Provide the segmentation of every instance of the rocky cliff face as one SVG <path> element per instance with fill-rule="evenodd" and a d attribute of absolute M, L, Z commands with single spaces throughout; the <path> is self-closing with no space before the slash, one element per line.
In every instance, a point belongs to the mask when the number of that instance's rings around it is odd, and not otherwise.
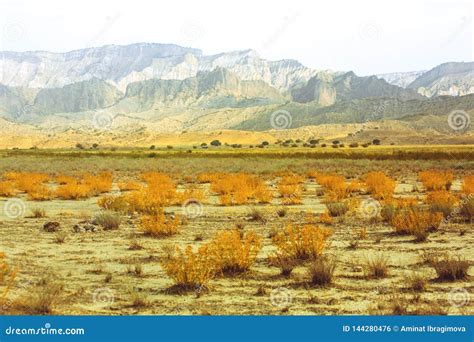
<path fill-rule="evenodd" d="M 428 71 L 419 71 L 404 73 L 396 73 L 377 75 L 377 77 L 385 79 L 388 83 L 402 87 L 412 89 L 425 96 L 430 97 L 447 95 L 450 96 L 461 96 L 474 93 L 474 62 L 451 62 L 444 63 Z"/>
<path fill-rule="evenodd" d="M 368 98 L 396 98 L 402 100 L 409 100 L 423 97 L 410 89 L 405 89 L 398 86 L 389 84 L 384 80 L 374 76 L 364 77 L 359 77 L 352 72 L 348 72 L 341 75 L 319 75 L 312 78 L 303 86 L 295 87 L 292 91 L 293 98 L 296 102 L 305 103 L 315 101 L 322 106 L 326 106 L 331 105 L 337 102 Z"/>
<path fill-rule="evenodd" d="M 400 87 L 405 88 L 410 84 L 417 78 L 422 75 L 425 71 L 413 71 L 411 72 L 398 72 L 382 74 L 376 75 L 377 77 L 385 80 L 389 83 Z"/>
<path fill-rule="evenodd" d="M 474 62 L 466 63 L 445 63 L 438 66 L 421 75 L 411 83 L 407 88 L 416 89 L 419 93 L 429 97 L 445 95 L 456 96 L 460 96 L 474 93 Z"/>
<path fill-rule="evenodd" d="M 225 53 L 205 57 L 200 50 L 188 48 L 167 44 L 141 44 L 118 46 L 113 45 L 86 49 L 63 53 L 37 52 L 0 52 L 0 83 L 13 87 L 44 88 L 57 88 L 70 84 L 97 78 L 108 82 L 124 92 L 128 84 L 151 79 L 173 79 L 182 80 L 196 76 L 199 71 L 211 71 L 218 67 L 226 68 L 234 73 L 242 80 L 261 80 L 279 89 L 286 89 L 298 82 L 305 82 L 317 72 L 291 60 L 269 61 L 260 58 L 255 51 L 249 50 Z"/>

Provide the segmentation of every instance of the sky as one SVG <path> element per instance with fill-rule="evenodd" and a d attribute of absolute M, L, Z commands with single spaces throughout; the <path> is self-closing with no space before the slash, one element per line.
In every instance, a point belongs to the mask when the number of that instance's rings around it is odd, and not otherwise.
<path fill-rule="evenodd" d="M 362 75 L 421 70 L 425 70 L 447 61 L 473 61 L 474 51 L 473 32 L 473 1 L 453 0 L 370 1 L 260 0 L 221 1 L 215 0 L 171 0 L 167 1 L 149 0 L 0 0 L 0 50 L 17 51 L 40 50 L 62 52 L 89 47 L 111 44 L 130 44 L 139 42 L 170 43 L 202 49 L 204 55 L 237 50 L 255 49 L 261 57 L 272 60 L 294 59 L 311 68 L 346 71 L 351 70 Z"/>

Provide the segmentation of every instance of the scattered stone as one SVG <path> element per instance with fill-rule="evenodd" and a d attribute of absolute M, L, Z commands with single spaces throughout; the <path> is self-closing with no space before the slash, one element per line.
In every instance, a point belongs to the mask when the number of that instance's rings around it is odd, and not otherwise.
<path fill-rule="evenodd" d="M 77 224 L 73 226 L 73 232 L 78 233 L 80 233 L 84 231 L 84 229 L 78 225 Z"/>
<path fill-rule="evenodd" d="M 55 232 L 59 231 L 60 227 L 60 223 L 55 221 L 48 221 L 50 222 L 46 222 L 43 226 L 43 229 L 47 232 Z"/>
<path fill-rule="evenodd" d="M 92 232 L 96 232 L 97 231 L 97 227 L 91 224 L 86 224 L 86 226 L 85 224 L 83 228 L 86 232 L 88 231 Z"/>
<path fill-rule="evenodd" d="M 78 224 L 77 224 L 73 226 L 73 231 L 76 233 L 91 232 L 95 232 L 99 229 L 97 227 L 89 223 L 88 223 L 81 226 Z"/>

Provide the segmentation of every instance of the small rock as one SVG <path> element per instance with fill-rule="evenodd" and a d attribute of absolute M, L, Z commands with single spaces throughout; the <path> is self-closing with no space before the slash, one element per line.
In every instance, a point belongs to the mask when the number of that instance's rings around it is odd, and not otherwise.
<path fill-rule="evenodd" d="M 77 224 L 73 226 L 73 230 L 75 233 L 79 233 L 84 231 L 83 228 L 82 228 L 78 225 Z"/>
<path fill-rule="evenodd" d="M 97 232 L 95 231 L 97 231 L 97 227 L 91 224 L 85 224 L 87 225 L 83 225 L 85 226 L 83 227 L 85 231 Z"/>
<path fill-rule="evenodd" d="M 43 226 L 43 229 L 47 232 L 57 232 L 60 228 L 60 223 L 55 221 L 48 221 L 50 222 L 46 222 Z"/>

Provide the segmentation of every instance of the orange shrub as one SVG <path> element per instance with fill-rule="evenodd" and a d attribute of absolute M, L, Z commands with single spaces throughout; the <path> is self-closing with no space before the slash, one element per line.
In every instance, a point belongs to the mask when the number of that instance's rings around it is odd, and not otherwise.
<path fill-rule="evenodd" d="M 319 219 L 320 222 L 324 224 L 330 225 L 333 224 L 333 219 L 327 210 L 324 213 L 320 214 Z"/>
<path fill-rule="evenodd" d="M 391 222 L 392 219 L 395 213 L 396 212 L 403 209 L 407 209 L 412 208 L 417 206 L 418 202 L 416 198 L 393 198 L 386 200 L 380 211 L 382 218 L 385 222 Z"/>
<path fill-rule="evenodd" d="M 146 207 L 149 203 L 153 206 L 159 205 L 160 206 L 166 206 L 175 203 L 177 196 L 176 189 L 176 185 L 173 181 L 168 175 L 160 173 L 154 172 L 143 173 L 142 177 L 148 185 L 143 193 Z"/>
<path fill-rule="evenodd" d="M 449 215 L 453 212 L 455 206 L 458 202 L 457 198 L 446 190 L 441 190 L 439 191 L 435 191 L 427 193 L 426 201 L 430 206 L 431 210 L 434 212 L 442 212 L 445 217 Z"/>
<path fill-rule="evenodd" d="M 386 200 L 392 197 L 395 189 L 396 183 L 395 181 L 387 176 L 382 172 L 369 172 L 365 177 L 365 184 L 366 182 L 368 192 L 376 199 L 381 200 Z"/>
<path fill-rule="evenodd" d="M 117 185 L 120 191 L 124 192 L 125 191 L 139 190 L 141 188 L 141 184 L 139 182 L 133 181 L 127 181 L 125 182 L 118 182 Z"/>
<path fill-rule="evenodd" d="M 303 201 L 301 201 L 301 196 L 302 190 L 300 185 L 298 184 L 286 184 L 278 183 L 278 191 L 280 194 L 281 199 L 281 203 L 284 205 L 290 205 L 299 204 Z"/>
<path fill-rule="evenodd" d="M 46 184 L 39 184 L 28 190 L 27 193 L 29 199 L 35 201 L 42 201 L 49 200 L 53 197 L 53 193 Z"/>
<path fill-rule="evenodd" d="M 203 203 L 205 198 L 205 194 L 203 190 L 191 188 L 192 189 L 186 189 L 182 192 L 177 193 L 178 202 L 175 204 L 179 204 L 181 205 L 185 203 L 190 200 L 195 200 L 201 203 Z"/>
<path fill-rule="evenodd" d="M 421 233 L 426 232 L 433 229 L 437 229 L 443 218 L 443 214 L 438 212 L 434 213 L 430 211 L 424 210 L 418 207 L 411 207 L 395 211 L 395 212 L 391 220 L 391 225 L 394 227 L 396 232 L 400 234 L 413 234 L 415 235 Z"/>
<path fill-rule="evenodd" d="M 304 176 L 298 174 L 292 173 L 287 173 L 285 172 L 280 174 L 281 178 L 280 183 L 287 185 L 303 184 L 305 180 Z"/>
<path fill-rule="evenodd" d="M 161 262 L 166 274 L 174 280 L 176 286 L 185 290 L 195 290 L 207 287 L 209 280 L 215 277 L 216 269 L 214 257 L 209 251 L 209 245 L 203 245 L 195 252 L 193 252 L 192 247 L 188 246 L 183 250 L 177 246 L 175 253 L 168 258 L 163 258 Z"/>
<path fill-rule="evenodd" d="M 111 172 L 102 172 L 97 175 L 85 174 L 82 179 L 82 183 L 86 185 L 90 189 L 90 193 L 94 196 L 99 195 L 97 194 L 103 193 L 110 192 L 112 188 L 113 177 Z"/>
<path fill-rule="evenodd" d="M 315 258 L 321 255 L 326 245 L 326 240 L 332 233 L 331 229 L 310 225 L 298 226 L 288 225 L 285 230 L 276 234 L 272 239 L 273 243 L 277 248 L 279 254 L 285 257 L 290 257 L 302 260 L 310 258 Z"/>
<path fill-rule="evenodd" d="M 211 181 L 211 191 L 219 195 L 220 203 L 223 205 L 239 205 L 251 202 L 266 203 L 270 202 L 272 198 L 271 192 L 263 181 L 254 176 L 243 173 L 236 174 L 222 174 Z"/>
<path fill-rule="evenodd" d="M 197 181 L 200 183 L 210 183 L 215 182 L 220 179 L 223 175 L 222 173 L 202 173 L 197 176 Z"/>
<path fill-rule="evenodd" d="M 209 248 L 215 256 L 216 268 L 221 274 L 233 274 L 245 272 L 252 266 L 256 259 L 256 257 L 262 246 L 262 238 L 258 235 L 252 232 L 249 232 L 243 235 L 239 230 L 235 229 L 234 230 L 224 231 L 218 233 L 209 244 Z"/>
<path fill-rule="evenodd" d="M 145 215 L 141 217 L 141 228 L 145 234 L 157 237 L 170 236 L 178 233 L 180 223 L 180 219 L 177 216 L 173 218 L 165 215 L 164 211 L 160 211 L 151 215 Z"/>
<path fill-rule="evenodd" d="M 111 210 L 119 212 L 128 212 L 129 207 L 127 202 L 124 196 L 118 196 L 107 195 L 100 197 L 97 202 L 100 207 L 107 210 Z"/>
<path fill-rule="evenodd" d="M 348 191 L 351 193 L 361 192 L 363 191 L 365 187 L 363 183 L 357 180 L 354 180 L 350 182 L 348 186 Z"/>
<path fill-rule="evenodd" d="M 430 170 L 426 171 L 419 172 L 419 178 L 422 183 L 427 191 L 448 190 L 450 189 L 452 182 L 454 178 L 452 171 L 441 171 Z"/>
<path fill-rule="evenodd" d="M 300 204 L 301 202 L 302 188 L 301 183 L 305 180 L 301 176 L 295 175 L 284 175 L 280 180 L 277 185 L 278 191 L 280 194 L 282 204 L 287 205 Z"/>
<path fill-rule="evenodd" d="M 6 259 L 6 257 L 5 253 L 1 252 L 0 253 L 0 285 L 3 285 L 5 281 L 5 280 L 11 272 L 12 272 Z"/>
<path fill-rule="evenodd" d="M 325 192 L 325 195 L 328 200 L 339 200 L 348 197 L 350 190 L 345 182 L 345 178 L 339 175 L 321 174 L 316 175 L 316 180 L 323 188 Z"/>
<path fill-rule="evenodd" d="M 2 300 L 6 297 L 11 287 L 16 276 L 17 270 L 12 268 L 7 261 L 5 253 L 1 252 L 0 253 L 0 286 L 4 286 L 4 288 L 0 293 L 0 304 L 2 304 Z"/>
<path fill-rule="evenodd" d="M 16 189 L 21 191 L 28 192 L 38 186 L 48 181 L 50 177 L 46 174 L 40 173 L 18 172 L 9 172 L 4 175 L 4 178 L 11 181 L 15 184 Z"/>
<path fill-rule="evenodd" d="M 55 182 L 60 185 L 62 185 L 75 182 L 76 180 L 77 179 L 71 176 L 63 175 L 57 175 L 55 178 Z"/>
<path fill-rule="evenodd" d="M 0 181 L 0 196 L 5 197 L 10 197 L 14 195 L 15 194 L 14 185 L 11 181 Z"/>
<path fill-rule="evenodd" d="M 464 177 L 463 182 L 461 188 L 461 192 L 467 195 L 472 194 L 474 193 L 474 174 L 471 174 Z"/>
<path fill-rule="evenodd" d="M 55 192 L 55 196 L 58 198 L 68 200 L 74 200 L 78 199 L 87 198 L 91 196 L 91 191 L 89 185 L 79 183 L 75 180 L 71 182 L 58 186 Z"/>
<path fill-rule="evenodd" d="M 123 194 L 124 199 L 128 205 L 130 212 L 135 212 L 145 213 L 150 215 L 154 215 L 161 212 L 165 206 L 168 206 L 179 202 L 180 199 L 176 190 L 176 186 L 169 176 L 158 173 L 150 172 L 143 175 L 143 178 L 147 183 L 149 185 L 141 187 L 137 190 L 131 191 Z"/>

